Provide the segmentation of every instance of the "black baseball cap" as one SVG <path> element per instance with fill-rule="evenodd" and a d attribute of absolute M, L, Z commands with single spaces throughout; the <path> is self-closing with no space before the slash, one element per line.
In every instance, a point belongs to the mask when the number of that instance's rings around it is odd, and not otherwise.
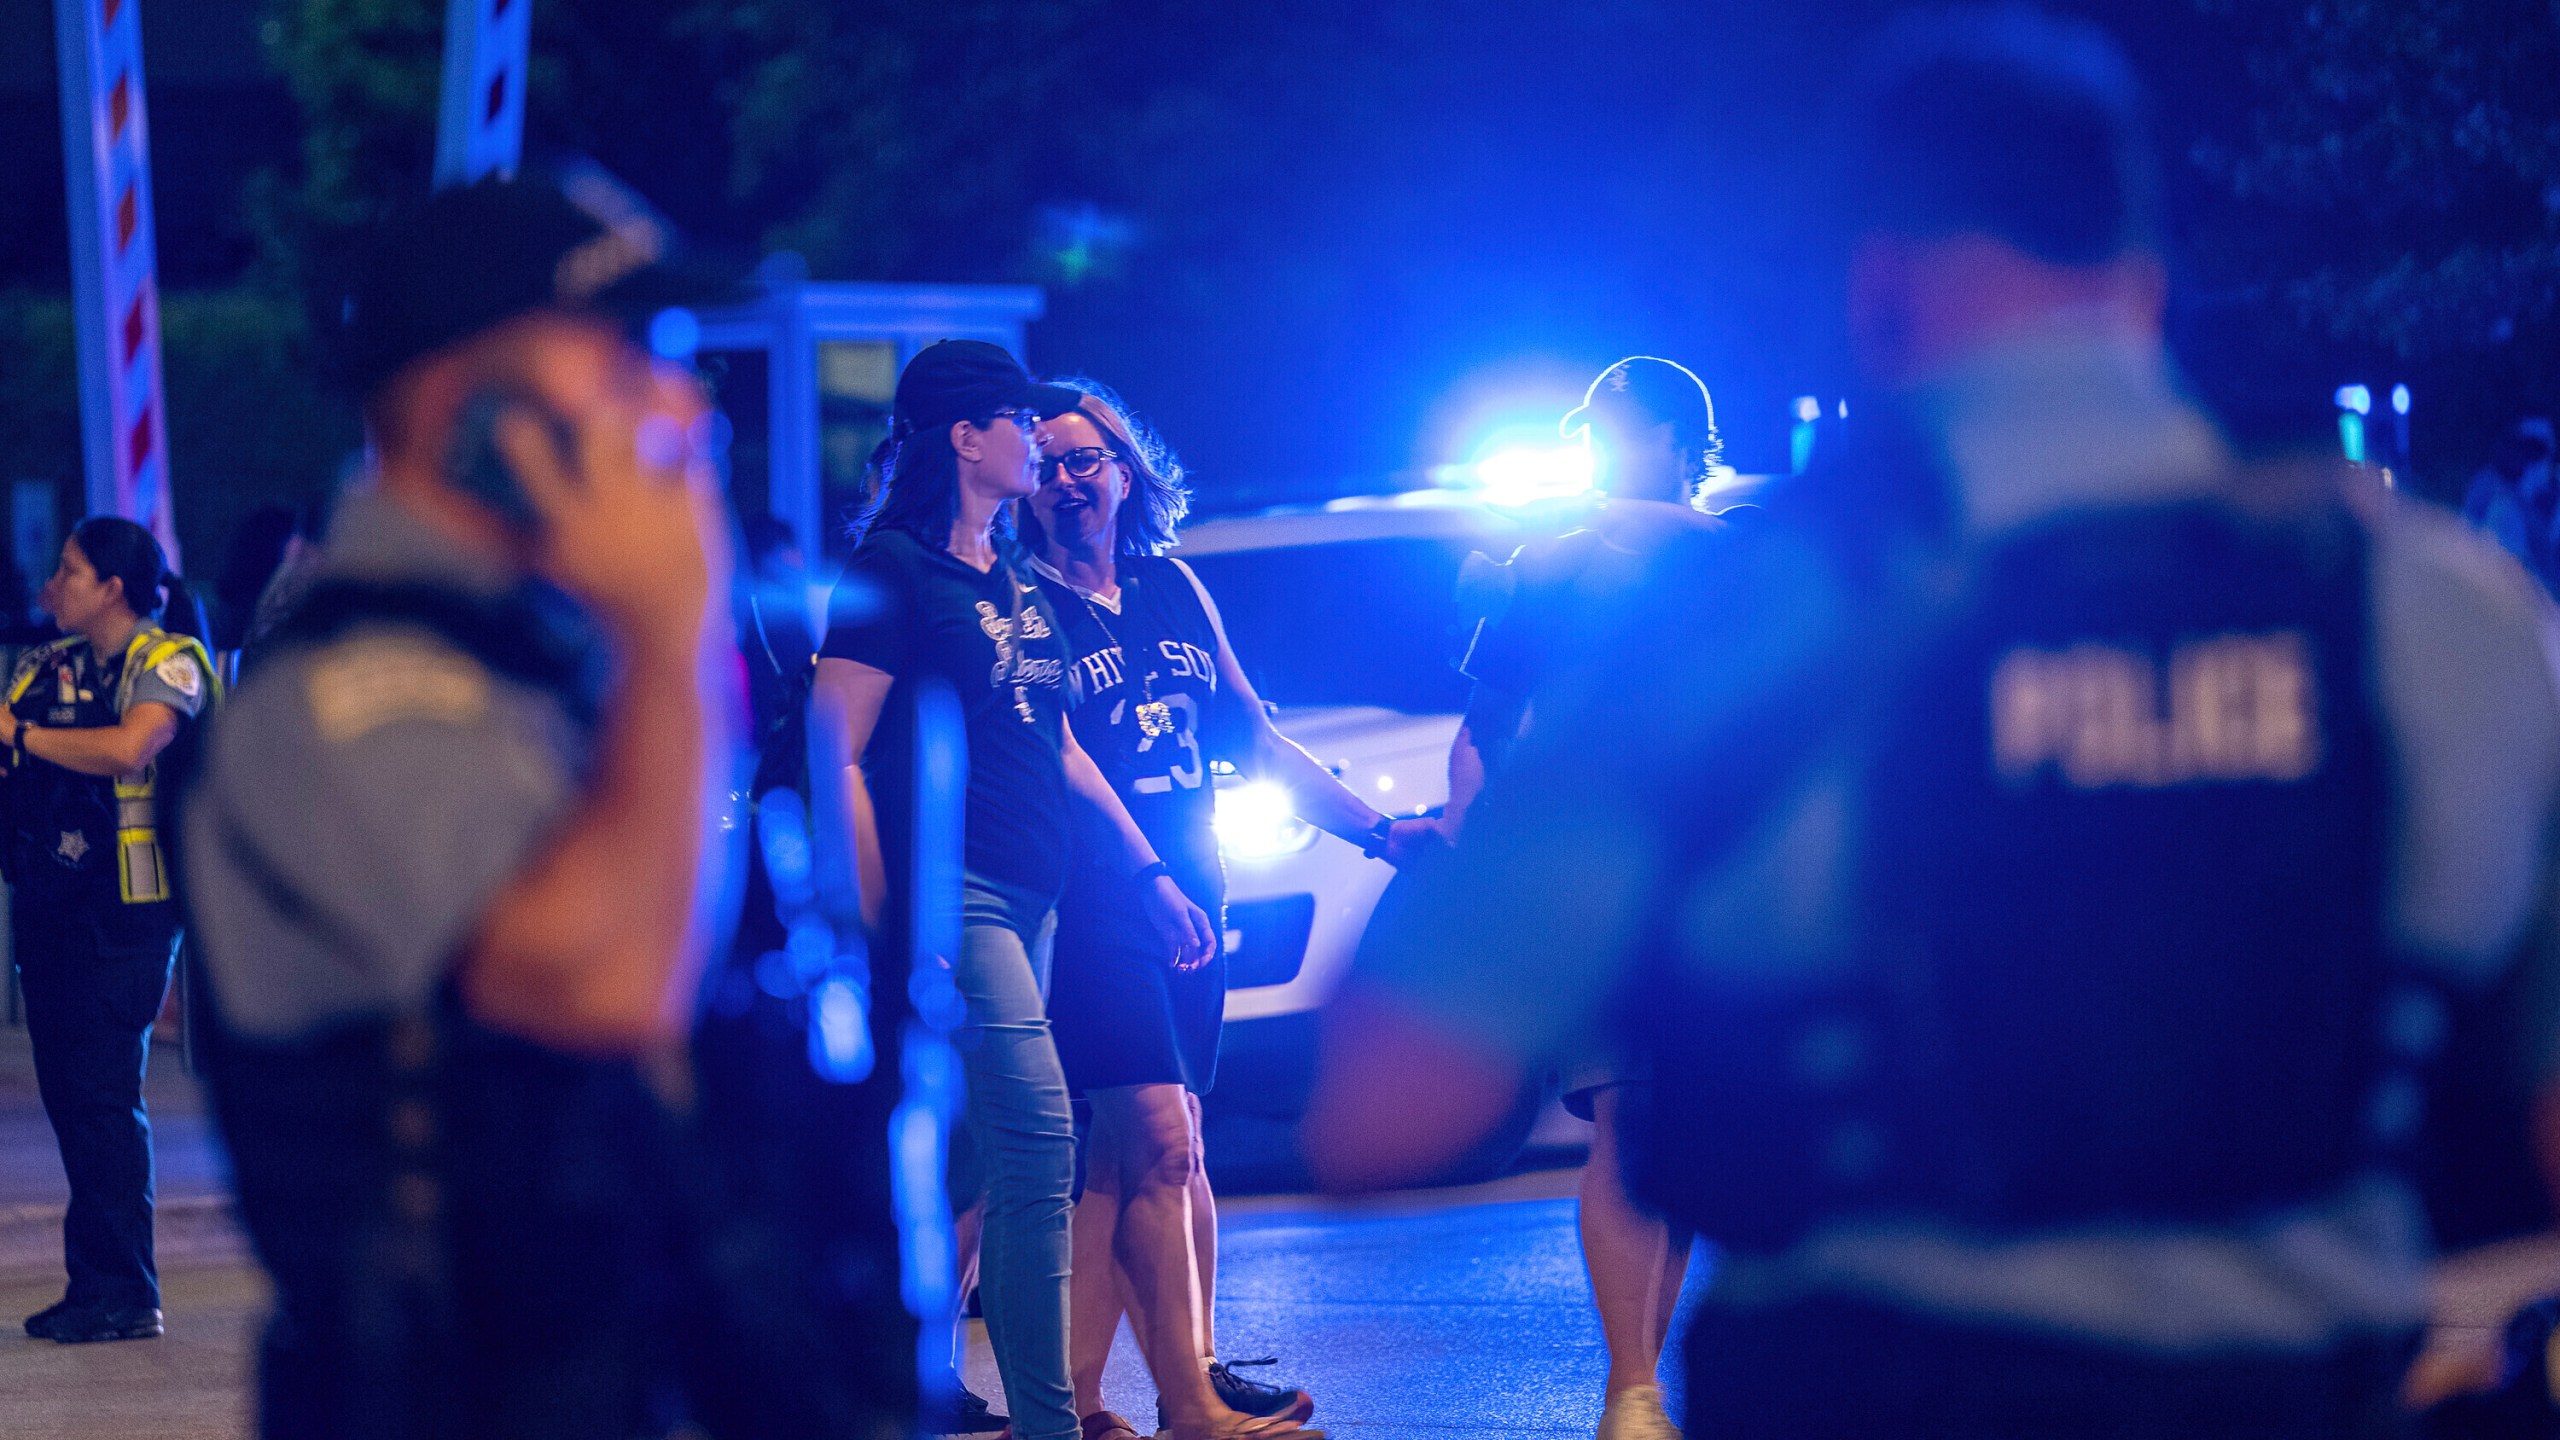
<path fill-rule="evenodd" d="M 1569 437 L 1587 428 L 1595 416 L 1604 415 L 1629 419 L 1648 425 L 1672 422 L 1686 432 L 1713 434 L 1714 416 L 1711 397 L 1701 378 L 1677 362 L 1650 356 L 1629 356 L 1609 366 L 1592 381 L 1581 404 L 1560 421 L 1560 433 Z"/>
<path fill-rule="evenodd" d="M 1014 356 L 1000 345 L 978 340 L 944 340 L 923 348 L 908 363 L 897 381 L 893 402 L 893 422 L 910 434 L 945 428 L 960 421 L 982 421 L 1000 411 L 1024 408 L 1046 419 L 1075 410 L 1084 398 L 1083 392 L 1067 387 L 1036 382 Z"/>
<path fill-rule="evenodd" d="M 408 364 L 502 323 L 543 309 L 600 316 L 637 331 L 668 309 L 738 303 L 752 294 L 736 271 L 723 272 L 684 252 L 671 227 L 632 192 L 596 167 L 589 167 L 448 188 L 343 241 L 316 316 L 338 380 L 358 395 L 369 396 Z"/>

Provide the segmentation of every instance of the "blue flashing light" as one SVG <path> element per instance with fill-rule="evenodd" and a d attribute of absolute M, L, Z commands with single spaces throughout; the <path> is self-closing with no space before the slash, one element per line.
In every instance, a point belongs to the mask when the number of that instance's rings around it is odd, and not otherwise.
<path fill-rule="evenodd" d="M 826 980 L 810 995 L 809 1056 L 813 1068 L 821 1077 L 837 1083 L 854 1084 L 869 1078 L 876 1060 L 870 1032 L 868 1005 L 860 987 L 840 976 Z"/>
<path fill-rule="evenodd" d="M 1822 408 L 1817 397 L 1808 395 L 1797 398 L 1794 403 L 1794 413 L 1799 422 L 1810 424 L 1820 420 Z"/>
<path fill-rule="evenodd" d="M 1597 477 L 1593 454 L 1583 434 L 1560 442 L 1555 439 L 1551 421 L 1540 421 L 1500 426 L 1487 434 L 1468 463 L 1435 467 L 1434 478 L 1445 488 L 1474 492 L 1477 498 L 1490 505 L 1509 507 L 1580 496 L 1593 489 Z"/>
<path fill-rule="evenodd" d="M 2393 413 L 2404 417 L 2410 413 L 2412 402 L 2412 394 L 2409 386 L 2405 383 L 2395 385 L 2389 397 Z"/>
<path fill-rule="evenodd" d="M 2372 399 L 2370 388 L 2361 384 L 2342 385 L 2335 394 L 2335 404 L 2341 411 L 2348 411 L 2360 416 L 2371 415 Z"/>
<path fill-rule="evenodd" d="M 691 310 L 681 307 L 671 307 L 657 313 L 650 321 L 647 332 L 648 346 L 661 359 L 679 363 L 689 361 L 699 349 L 701 334 L 700 320 Z"/>
<path fill-rule="evenodd" d="M 2368 454 L 2364 415 L 2351 409 L 2340 412 L 2339 421 L 2342 453 L 2348 462 L 2358 465 L 2367 464 Z"/>

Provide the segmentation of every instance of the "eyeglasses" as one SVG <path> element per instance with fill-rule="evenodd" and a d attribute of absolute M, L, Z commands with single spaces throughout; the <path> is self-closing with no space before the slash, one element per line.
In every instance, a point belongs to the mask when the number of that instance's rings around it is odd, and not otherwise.
<path fill-rule="evenodd" d="M 1035 429 L 1044 419 L 1036 411 L 1026 408 L 1012 408 L 995 411 L 990 420 L 1010 420 L 1018 428 L 1027 434 Z"/>
<path fill-rule="evenodd" d="M 1106 461 L 1115 461 L 1121 458 L 1118 453 L 1102 447 L 1077 447 L 1043 461 L 1039 472 L 1044 480 L 1054 476 L 1061 470 L 1070 477 L 1078 480 L 1089 479 L 1099 473 Z"/>

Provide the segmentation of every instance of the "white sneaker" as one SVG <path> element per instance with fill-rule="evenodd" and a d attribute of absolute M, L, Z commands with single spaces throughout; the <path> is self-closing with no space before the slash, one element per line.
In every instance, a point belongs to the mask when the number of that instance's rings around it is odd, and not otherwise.
<path fill-rule="evenodd" d="M 1648 1384 L 1628 1387 L 1609 1396 L 1597 1432 L 1597 1440 L 1683 1440 L 1683 1433 L 1672 1424 L 1663 1407 L 1661 1387 Z"/>

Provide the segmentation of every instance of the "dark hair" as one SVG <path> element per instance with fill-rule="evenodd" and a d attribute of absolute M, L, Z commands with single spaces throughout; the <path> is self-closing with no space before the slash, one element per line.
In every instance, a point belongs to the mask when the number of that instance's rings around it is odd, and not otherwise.
<path fill-rule="evenodd" d="M 1912 13 L 1887 26 L 1871 43 L 1853 89 L 1844 150 L 1842 212 L 1859 231 L 1933 237 L 1965 233 L 1988 234 L 2055 264 L 2092 265 L 2158 243 L 2158 183 L 2141 86 L 2117 43 L 2096 26 L 2018 3 Z"/>
<path fill-rule="evenodd" d="M 74 527 L 70 539 L 100 578 L 122 581 L 124 601 L 137 617 L 149 618 L 167 611 L 169 628 L 203 639 L 201 611 L 179 577 L 167 569 L 164 551 L 149 530 L 134 522 L 117 516 L 91 516 Z"/>
<path fill-rule="evenodd" d="M 848 532 L 856 542 L 879 528 L 904 532 L 933 550 L 947 550 L 958 511 L 958 454 L 950 442 L 949 425 L 939 425 L 921 434 L 900 418 L 874 451 L 866 470 L 879 477 L 876 495 L 849 525 Z M 994 519 L 994 533 L 999 543 L 1012 539 L 1014 506 L 999 506 Z M 993 414 L 967 421 L 980 429 L 994 424 Z"/>
<path fill-rule="evenodd" d="M 1119 554 L 1154 555 L 1173 545 L 1179 525 L 1190 511 L 1191 495 L 1182 464 L 1153 426 L 1131 412 L 1113 389 L 1088 377 L 1073 375 L 1048 382 L 1081 391 L 1086 397 L 1075 412 L 1100 429 L 1131 480 L 1131 495 L 1119 513 L 1117 539 Z M 1020 522 L 1027 542 L 1036 550 L 1047 546 L 1036 515 L 1025 505 Z"/>

